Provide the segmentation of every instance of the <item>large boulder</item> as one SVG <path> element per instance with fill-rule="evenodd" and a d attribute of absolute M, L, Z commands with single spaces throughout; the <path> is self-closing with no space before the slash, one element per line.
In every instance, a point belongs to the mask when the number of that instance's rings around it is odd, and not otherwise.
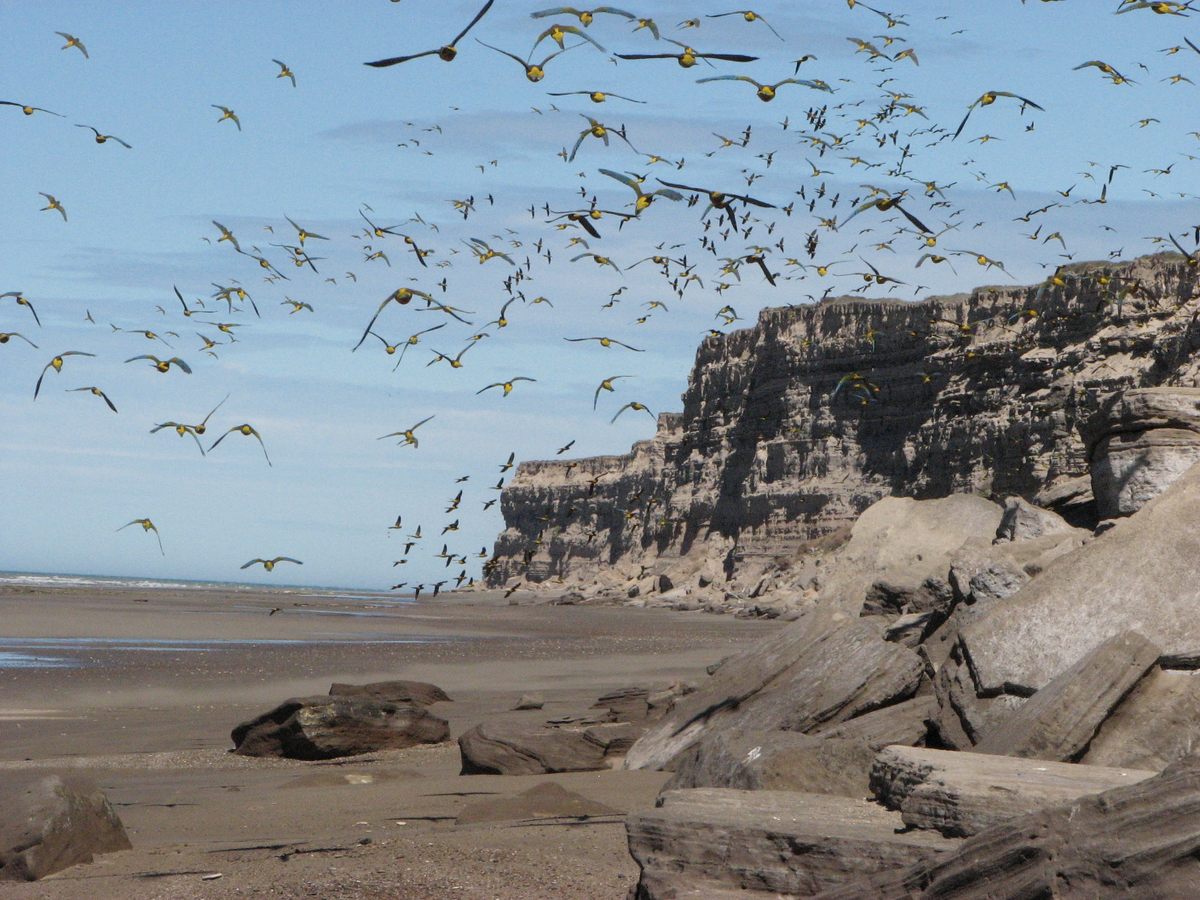
<path fill-rule="evenodd" d="M 642 871 L 633 896 L 639 900 L 671 900 L 682 897 L 711 898 L 766 896 L 808 897 L 858 876 L 900 868 L 919 861 L 934 861 L 955 849 L 957 842 L 930 832 L 906 832 L 897 814 L 862 800 L 783 791 L 743 791 L 720 789 L 669 791 L 660 797 L 657 809 L 628 816 L 626 828 L 630 852 Z"/>
<path fill-rule="evenodd" d="M 610 743 L 604 730 L 557 728 L 493 722 L 478 724 L 458 738 L 462 775 L 484 774 L 521 775 L 600 770 L 610 767 L 606 757 Z"/>
<path fill-rule="evenodd" d="M 328 691 L 330 696 L 353 696 L 366 697 L 386 702 L 401 704 L 413 704 L 428 706 L 434 703 L 451 701 L 450 697 L 438 686 L 424 682 L 404 680 L 393 680 L 365 684 L 333 683 Z"/>
<path fill-rule="evenodd" d="M 1052 534 L 1074 533 L 1084 531 L 1074 527 L 1056 512 L 1038 506 L 1018 496 L 1011 496 L 1005 499 L 1001 521 L 997 529 L 994 543 L 1030 540 Z"/>
<path fill-rule="evenodd" d="M 1200 658 L 1200 616 L 1196 615 L 1195 561 L 1200 557 L 1200 468 L 1196 466 L 1138 512 L 1079 549 L 1054 561 L 1038 578 L 959 632 L 958 638 L 978 690 L 985 695 L 1005 691 L 1028 694 L 1037 691 L 1104 641 L 1127 630 L 1135 630 L 1160 647 L 1167 663 L 1189 665 Z"/>
<path fill-rule="evenodd" d="M 105 795 L 90 781 L 77 777 L 15 775 L 8 771 L 0 785 L 0 880 L 33 881 L 74 865 L 91 862 L 95 854 L 130 849 L 131 845 L 121 821 Z"/>
<path fill-rule="evenodd" d="M 825 900 L 856 900 L 865 896 L 882 900 L 993 900 L 997 898 L 1070 897 L 1195 898 L 1200 875 L 1200 757 L 1188 756 L 1155 777 L 998 823 L 963 841 L 953 853 L 880 875 L 850 880 L 820 895 Z"/>
<path fill-rule="evenodd" d="M 247 756 L 275 756 L 306 760 L 321 760 L 386 750 L 407 748 L 418 744 L 439 743 L 449 738 L 449 726 L 446 720 L 432 714 L 423 705 L 390 703 L 363 696 L 318 696 L 288 699 L 271 710 L 234 728 L 231 735 L 235 747 L 233 752 Z"/>
<path fill-rule="evenodd" d="M 735 730 L 746 736 L 782 730 L 809 732 L 912 697 L 926 672 L 921 656 L 906 647 L 882 640 L 882 624 L 872 619 L 853 618 L 835 610 L 817 608 L 773 636 L 724 662 L 704 686 L 678 701 L 669 713 L 649 728 L 629 751 L 624 766 L 635 769 L 669 767 L 672 759 L 698 741 L 717 731 Z"/>
<path fill-rule="evenodd" d="M 951 597 L 945 580 L 952 558 L 969 546 L 990 544 L 1002 519 L 1002 508 L 984 497 L 967 494 L 957 494 L 942 498 L 920 501 L 899 497 L 885 497 L 867 508 L 852 526 L 850 540 L 825 564 L 826 571 L 819 579 L 819 604 L 834 604 L 855 615 L 866 605 L 869 612 L 916 612 L 945 606 Z"/>
<path fill-rule="evenodd" d="M 1179 387 L 1155 387 L 1129 390 L 1114 394 L 1080 428 L 1091 457 L 1090 471 L 1098 513 L 1102 518 L 1131 515 L 1164 490 L 1200 459 L 1200 389 Z"/>

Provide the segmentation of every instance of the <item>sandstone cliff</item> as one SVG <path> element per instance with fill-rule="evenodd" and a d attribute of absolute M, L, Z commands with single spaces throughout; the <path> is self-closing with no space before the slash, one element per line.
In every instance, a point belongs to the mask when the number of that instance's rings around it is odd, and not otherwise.
<path fill-rule="evenodd" d="M 798 558 L 855 520 L 866 507 L 887 494 L 925 499 L 960 492 L 1031 497 L 1084 521 L 1095 515 L 1086 487 L 1088 447 L 1078 429 L 1114 390 L 1169 384 L 1196 385 L 1200 303 L 1196 296 L 1198 270 L 1168 253 L 1120 264 L 1082 263 L 1064 269 L 1053 285 L 982 287 L 968 294 L 909 302 L 841 298 L 816 305 L 763 309 L 754 328 L 706 339 L 697 354 L 680 414 L 660 415 L 656 437 L 636 444 L 628 455 L 522 463 L 500 500 L 507 529 L 497 538 L 488 584 L 540 583 L 594 594 L 661 591 L 685 603 L 685 591 L 720 598 L 760 594 L 774 586 L 804 587 L 787 577 Z"/>

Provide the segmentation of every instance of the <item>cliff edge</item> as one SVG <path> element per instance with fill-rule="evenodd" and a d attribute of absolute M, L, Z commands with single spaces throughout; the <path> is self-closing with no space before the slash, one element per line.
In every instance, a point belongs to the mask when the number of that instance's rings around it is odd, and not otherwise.
<path fill-rule="evenodd" d="M 1096 524 L 1087 478 L 1090 448 L 1079 430 L 1114 391 L 1163 385 L 1195 385 L 1200 366 L 1192 355 L 1200 343 L 1198 270 L 1177 254 L 1161 254 L 1119 264 L 1073 263 L 1041 285 L 983 287 L 966 294 L 910 302 L 840 298 L 812 305 L 764 309 L 753 328 L 705 339 L 698 350 L 680 413 L 660 414 L 654 439 L 639 442 L 625 455 L 522 463 L 500 498 L 505 524 L 486 569 L 488 586 L 539 585 L 601 598 L 661 594 L 661 602 L 688 607 L 743 605 L 782 589 L 804 592 L 807 567 L 796 564 L 811 553 L 835 544 L 864 509 L 886 495 L 927 499 L 965 492 L 997 498 L 1018 494 L 1055 509 L 1078 524 Z"/>

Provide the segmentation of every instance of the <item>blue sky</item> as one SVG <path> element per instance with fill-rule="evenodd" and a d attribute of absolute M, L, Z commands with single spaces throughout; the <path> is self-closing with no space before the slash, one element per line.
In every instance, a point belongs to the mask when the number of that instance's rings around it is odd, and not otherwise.
<path fill-rule="evenodd" d="M 455 575 L 433 556 L 445 539 L 474 575 L 502 524 L 497 505 L 484 512 L 505 458 L 544 459 L 573 438 L 571 455 L 622 452 L 653 429 L 645 414 L 609 418 L 630 399 L 657 411 L 677 409 L 696 346 L 710 328 L 748 327 L 760 308 L 855 290 L 864 259 L 907 284 L 884 296 L 910 298 L 1002 281 L 1036 282 L 1064 259 L 1127 258 L 1159 248 L 1152 238 L 1191 227 L 1197 219 L 1197 87 L 1172 75 L 1200 80 L 1200 54 L 1162 51 L 1200 37 L 1194 16 L 1113 15 L 1117 2 L 886 3 L 910 23 L 892 28 L 869 10 L 840 1 L 761 4 L 757 9 L 786 40 L 735 15 L 681 30 L 675 23 L 728 8 L 669 2 L 634 9 L 697 49 L 760 55 L 759 62 L 682 68 L 671 61 L 616 61 L 611 53 L 669 50 L 618 16 L 598 16 L 588 31 L 609 53 L 584 44 L 549 62 L 544 82 L 530 85 L 517 65 L 473 39 L 524 55 L 542 29 L 572 17 L 529 18 L 541 3 L 497 2 L 447 64 L 431 57 L 380 70 L 363 61 L 440 46 L 477 12 L 476 3 L 88 3 L 0 2 L 3 99 L 46 107 L 64 119 L 0 106 L 0 292 L 19 290 L 37 307 L 42 327 L 10 299 L 0 300 L 0 331 L 26 335 L 0 346 L 0 568 L 383 587 Z M 864 184 L 913 192 L 905 205 L 935 229 L 958 223 L 938 247 L 976 250 L 1003 261 L 1011 279 L 966 257 L 914 270 L 921 242 L 873 210 L 836 233 L 818 228 L 817 215 L 847 218 L 849 207 L 763 214 L 751 239 L 726 241 L 716 256 L 700 248 L 702 207 L 660 201 L 621 229 L 608 217 L 589 250 L 611 257 L 625 272 L 569 259 L 584 250 L 540 210 L 580 208 L 593 194 L 601 208 L 622 209 L 634 196 L 599 167 L 751 194 L 782 206 L 825 181 L 829 195 L 865 196 Z M 398 371 L 375 339 L 350 352 L 381 299 L 406 284 L 468 311 L 469 327 L 415 304 L 385 308 L 375 329 L 392 343 L 433 324 L 449 323 L 411 347 Z M 228 394 L 204 442 L 245 421 L 259 429 L 275 465 L 268 468 L 256 443 L 234 433 L 208 457 L 155 423 L 198 420 Z M 504 329 L 494 326 L 513 267 L 498 258 L 478 265 L 463 241 L 477 237 L 532 265 L 519 290 L 554 304 L 511 304 Z M 787 84 L 766 104 L 743 82 L 695 83 L 702 76 L 737 73 L 776 82 L 807 52 L 799 77 L 828 81 L 834 95 Z M 680 299 L 650 263 L 627 269 L 662 243 L 687 256 L 706 286 L 690 285 Z M 928 116 L 897 116 L 881 127 L 899 138 L 881 149 L 855 121 L 878 111 L 884 90 L 901 91 Z M 608 148 L 589 136 L 571 164 L 558 157 L 587 125 L 581 113 L 623 129 L 636 150 L 686 162 L 683 169 L 653 163 L 615 137 Z M 751 265 L 723 276 L 719 259 L 784 238 L 768 260 L 780 277 L 772 289 Z M 986 90 L 1010 90 L 1046 107 L 1042 113 L 1005 100 L 975 111 L 957 142 L 925 129 L 956 129 L 968 105 Z M 255 244 L 290 280 L 264 284 L 261 268 L 217 239 L 213 218 L 232 228 L 245 249 Z M 397 237 L 361 239 L 363 205 L 376 223 L 397 226 L 433 252 L 424 270 Z M 320 274 L 293 266 L 277 243 L 295 243 L 286 216 L 331 240 L 306 242 Z M 913 176 L 951 186 L 936 208 L 915 183 L 887 176 L 907 142 Z M 804 139 L 806 110 L 828 103 L 826 133 L 842 141 L 824 154 Z M 219 312 L 213 288 L 239 280 L 262 311 Z M 921 63 L 870 61 L 847 37 L 915 50 Z M 281 554 L 304 559 L 304 569 L 239 572 L 247 558 Z M 44 364 L 65 349 L 96 353 L 48 374 L 37 402 L 32 389 Z M 143 352 L 184 358 L 195 374 L 122 362 Z M 235 322 L 238 341 L 204 355 L 196 332 L 224 339 L 212 322 Z M 376 439 L 432 415 L 415 449 Z M 396 515 L 426 535 L 402 567 Z M 817 263 L 844 257 L 840 279 L 786 265 L 787 257 Z M 427 365 L 433 348 L 453 356 L 482 331 L 460 369 Z M 635 353 L 562 339 L 607 334 L 645 350 Z M 647 102 L 548 96 L 547 92 L 601 89 Z M 1114 85 L 1083 61 L 1102 59 L 1138 84 Z M 595 385 L 613 373 L 630 378 L 592 410 Z M 114 530 L 140 516 L 157 523 L 167 555 L 141 529 Z M 480 387 L 517 376 L 533 377 L 506 397 Z M 100 385 L 121 411 L 114 416 L 97 397 L 65 389 Z M 97 144 L 79 124 L 92 125 L 133 145 Z M 208 308 L 185 319 L 171 287 Z M 176 331 L 171 350 L 130 330 Z M 750 125 L 748 146 L 720 149 L 715 133 L 736 137 Z M 70 221 L 45 210 L 41 191 L 61 199 Z M 79 36 L 91 58 L 63 45 L 56 30 Z M 1120 164 L 1103 205 L 1092 204 L 1112 165 Z M 1062 204 L 1027 224 L 1012 219 L 1054 201 Z M 235 109 L 243 130 L 221 121 L 213 103 Z M 730 327 L 713 317 L 727 303 L 741 318 Z M 450 201 L 472 197 L 475 209 L 465 221 Z M 821 246 L 810 261 L 803 240 L 817 227 Z M 297 74 L 294 89 L 271 59 L 283 59 Z M 284 297 L 313 306 L 290 316 Z M 443 512 L 461 487 L 461 510 Z"/>

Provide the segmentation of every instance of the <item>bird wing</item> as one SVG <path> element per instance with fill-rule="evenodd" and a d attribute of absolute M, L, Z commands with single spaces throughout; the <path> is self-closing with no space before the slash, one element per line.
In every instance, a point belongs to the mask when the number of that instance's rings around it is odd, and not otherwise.
<path fill-rule="evenodd" d="M 449 46 L 454 46 L 477 24 L 493 5 L 494 0 L 488 0 L 485 4 L 460 33 L 454 37 Z"/>

